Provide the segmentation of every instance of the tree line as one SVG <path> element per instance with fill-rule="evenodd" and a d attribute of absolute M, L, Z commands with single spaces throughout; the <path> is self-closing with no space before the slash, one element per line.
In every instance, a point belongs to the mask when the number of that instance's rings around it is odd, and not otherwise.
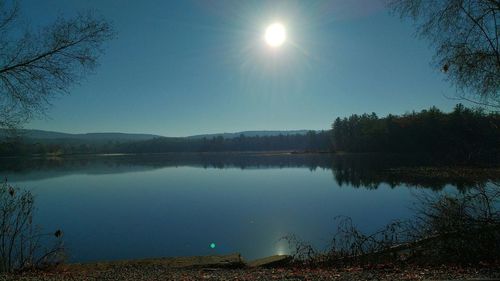
<path fill-rule="evenodd" d="M 310 130 L 306 135 L 298 134 L 271 136 L 249 136 L 241 135 L 235 138 L 224 138 L 221 136 L 210 138 L 192 139 L 188 138 L 157 138 L 152 140 L 127 144 L 121 147 L 121 151 L 125 152 L 146 153 L 171 152 L 208 152 L 243 151 L 327 151 L 330 147 L 330 135 L 328 131 L 315 132 Z"/>
<path fill-rule="evenodd" d="M 489 160 L 498 162 L 500 149 L 500 114 L 496 112 L 486 112 L 480 109 L 469 109 L 458 103 L 452 112 L 445 113 L 435 107 L 417 112 L 413 112 L 401 115 L 389 115 L 380 119 L 375 113 L 359 115 L 355 114 L 345 118 L 337 118 L 332 125 L 333 150 L 337 151 L 356 152 L 413 153 L 424 154 L 430 156 L 467 161 L 478 160 Z"/>
<path fill-rule="evenodd" d="M 16 138 L 9 140 L 4 140 L 0 145 L 0 155 L 7 156 L 32 155 L 56 155 L 110 153 L 158 153 L 181 152 L 231 152 L 254 151 L 285 151 L 318 152 L 328 151 L 331 147 L 331 136 L 329 131 L 310 131 L 305 134 L 297 134 L 270 136 L 249 136 L 241 135 L 235 138 L 226 138 L 219 136 L 208 138 L 174 138 L 162 137 L 144 141 L 126 142 L 115 141 L 97 142 L 86 142 L 73 140 L 69 141 L 48 142 Z"/>
<path fill-rule="evenodd" d="M 104 153 L 159 153 L 182 152 L 250 152 L 279 151 L 314 152 L 385 153 L 408 154 L 417 154 L 421 157 L 472 163 L 476 161 L 495 163 L 500 163 L 500 114 L 496 112 L 489 112 L 479 109 L 469 109 L 458 103 L 452 112 L 446 113 L 434 107 L 425 110 L 398 115 L 390 115 L 380 118 L 375 113 L 358 115 L 354 114 L 348 117 L 335 119 L 329 131 L 310 131 L 305 134 L 297 134 L 270 136 L 247 136 L 243 135 L 233 138 L 226 138 L 219 136 L 208 138 L 171 138 L 163 137 L 142 141 L 108 141 L 94 142 L 73 140 L 43 141 L 16 138 L 2 141 L 0 147 L 0 156 L 89 154 Z"/>

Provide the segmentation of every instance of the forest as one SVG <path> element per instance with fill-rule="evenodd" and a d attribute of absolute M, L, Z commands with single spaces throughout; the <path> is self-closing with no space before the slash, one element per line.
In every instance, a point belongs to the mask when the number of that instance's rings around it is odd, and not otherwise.
<path fill-rule="evenodd" d="M 332 125 L 332 147 L 333 151 L 358 152 L 412 153 L 451 160 L 468 161 L 480 160 L 498 163 L 500 146 L 500 116 L 498 112 L 488 112 L 478 109 L 469 109 L 458 103 L 452 112 L 445 113 L 435 107 L 417 112 L 413 112 L 401 115 L 389 115 L 380 119 L 375 113 L 359 115 L 355 114 L 345 118 L 337 118 Z"/>

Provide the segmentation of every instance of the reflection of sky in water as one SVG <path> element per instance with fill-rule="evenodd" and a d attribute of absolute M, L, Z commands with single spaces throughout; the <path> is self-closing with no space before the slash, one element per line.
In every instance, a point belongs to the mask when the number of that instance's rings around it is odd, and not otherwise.
<path fill-rule="evenodd" d="M 230 169 L 206 169 L 190 167 L 170 168 L 112 174 L 70 175 L 24 182 L 18 177 L 17 185 L 32 189 L 37 197 L 38 214 L 37 221 L 47 229 L 61 228 L 65 233 L 65 241 L 72 261 L 81 261 L 154 257 L 217 254 L 240 252 L 247 260 L 269 255 L 286 253 L 287 247 L 279 238 L 292 233 L 321 247 L 326 245 L 335 229 L 334 217 L 338 215 L 351 216 L 356 224 L 364 230 L 373 231 L 393 219 L 410 216 L 411 189 L 403 187 L 391 189 L 382 184 L 377 190 L 371 190 L 337 185 L 330 170 L 319 169 L 312 171 L 306 168 Z M 213 241 L 217 246 L 214 250 L 208 247 Z"/>

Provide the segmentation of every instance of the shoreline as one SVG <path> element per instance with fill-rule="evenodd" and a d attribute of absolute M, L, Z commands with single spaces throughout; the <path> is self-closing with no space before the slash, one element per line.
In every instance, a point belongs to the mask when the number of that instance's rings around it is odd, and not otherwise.
<path fill-rule="evenodd" d="M 291 281 L 302 280 L 500 280 L 500 266 L 496 264 L 486 264 L 465 267 L 450 265 L 424 266 L 385 264 L 367 266 L 323 267 L 309 267 L 302 265 L 288 263 L 291 257 L 286 256 L 274 256 L 261 259 L 256 261 L 269 261 L 275 260 L 288 261 L 283 263 L 267 263 L 257 264 L 253 261 L 248 263 L 243 261 L 239 253 L 225 255 L 199 256 L 187 257 L 172 257 L 148 259 L 108 261 L 85 263 L 62 264 L 43 270 L 4 275 L 0 274 L 0 280 L 10 281 L 19 280 L 31 281 L 60 280 L 287 280 Z"/>
<path fill-rule="evenodd" d="M 232 155 L 257 155 L 262 156 L 285 155 L 331 155 L 360 154 L 358 153 L 330 152 L 326 151 L 312 151 L 279 150 L 275 151 L 210 151 L 188 152 L 166 152 L 144 153 L 85 153 L 63 154 L 41 154 L 19 155 L 10 155 L 0 156 L 0 159 L 26 158 L 45 159 L 54 159 L 78 157 L 110 157 L 133 156 L 152 156 L 175 155 L 225 155 L 223 154 Z M 362 153 L 369 155 L 370 153 Z"/>

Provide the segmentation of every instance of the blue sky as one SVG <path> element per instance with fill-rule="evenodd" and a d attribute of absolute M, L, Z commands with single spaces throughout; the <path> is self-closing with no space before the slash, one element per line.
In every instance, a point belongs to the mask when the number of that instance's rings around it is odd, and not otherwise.
<path fill-rule="evenodd" d="M 47 117 L 27 123 L 26 128 L 71 132 L 120 132 L 151 133 L 169 136 L 183 136 L 195 134 L 252 130 L 327 129 L 335 118 L 357 113 L 374 112 L 380 115 L 418 110 L 435 105 L 444 110 L 450 110 L 456 102 L 446 97 L 455 95 L 455 90 L 431 64 L 433 52 L 426 41 L 415 38 L 415 30 L 411 23 L 402 21 L 388 12 L 378 0 L 273 1 L 185 0 L 181 1 L 83 0 L 22 0 L 22 15 L 30 20 L 33 27 L 49 23 L 59 15 L 70 17 L 79 11 L 93 9 L 112 22 L 118 34 L 116 39 L 106 45 L 106 52 L 94 74 L 72 88 L 70 95 L 60 96 L 53 100 Z M 262 37 L 267 26 L 277 20 L 286 26 L 288 38 L 282 47 L 273 49 L 266 45 Z"/>

